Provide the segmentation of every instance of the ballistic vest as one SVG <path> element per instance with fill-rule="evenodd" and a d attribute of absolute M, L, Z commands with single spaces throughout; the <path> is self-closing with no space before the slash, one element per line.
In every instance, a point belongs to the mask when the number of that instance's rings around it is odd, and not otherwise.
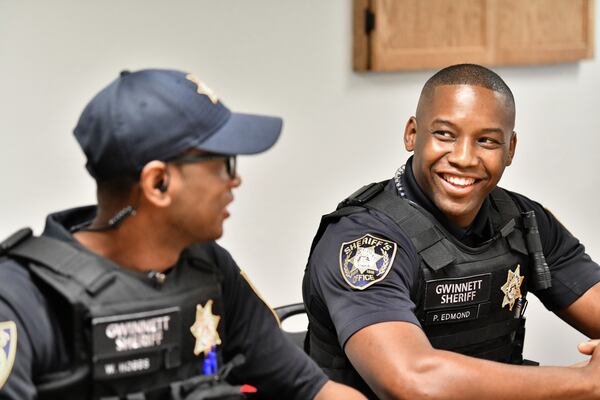
<path fill-rule="evenodd" d="M 2 243 L 3 250 L 11 257 L 24 261 L 39 287 L 53 306 L 71 357 L 70 369 L 43 376 L 37 384 L 40 399 L 87 399 L 120 400 L 183 399 L 198 386 L 211 386 L 220 379 L 218 375 L 206 375 L 205 353 L 193 354 L 198 341 L 209 340 L 218 332 L 219 338 L 224 338 L 224 309 L 221 290 L 221 281 L 213 246 L 199 244 L 188 248 L 182 256 L 186 261 L 169 272 L 165 279 L 122 269 L 111 262 L 58 240 L 47 237 L 31 237 L 31 229 L 25 228 Z M 214 367 L 223 360 L 218 349 L 207 362 Z M 196 328 L 197 336 L 191 334 L 192 325 Z M 242 397 L 205 397 L 194 398 L 238 398 Z M 239 387 L 231 389 L 239 394 Z"/>
<path fill-rule="evenodd" d="M 535 242 L 535 253 L 542 254 L 538 231 L 528 228 L 532 221 L 530 212 L 524 219 L 517 206 L 503 189 L 497 188 L 490 194 L 492 222 L 495 234 L 491 239 L 477 247 L 469 247 L 457 240 L 428 212 L 417 204 L 384 189 L 386 182 L 364 186 L 341 203 L 336 211 L 323 217 L 311 249 L 311 254 L 329 223 L 351 214 L 369 209 L 378 211 L 390 218 L 410 239 L 420 259 L 420 277 L 410 296 L 416 304 L 416 315 L 433 347 L 491 360 L 510 363 L 523 363 L 522 352 L 524 337 L 524 311 L 531 274 L 529 244 Z M 307 351 L 332 379 L 355 387 L 367 394 L 372 392 L 351 365 L 339 345 L 335 332 L 324 327 L 332 324 L 328 312 L 316 304 L 308 307 L 309 323 L 308 339 L 305 345 Z M 549 287 L 549 272 L 541 254 L 541 268 L 546 270 L 535 274 L 542 275 L 542 283 L 534 287 Z"/>

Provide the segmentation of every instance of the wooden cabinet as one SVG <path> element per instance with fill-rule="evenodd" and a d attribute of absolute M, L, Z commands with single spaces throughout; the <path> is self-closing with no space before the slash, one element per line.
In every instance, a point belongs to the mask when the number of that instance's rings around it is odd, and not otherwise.
<path fill-rule="evenodd" d="M 354 70 L 386 71 L 436 68 L 457 63 L 477 63 L 487 65 L 504 65 L 570 62 L 593 57 L 593 33 L 594 21 L 593 0 L 354 0 Z"/>

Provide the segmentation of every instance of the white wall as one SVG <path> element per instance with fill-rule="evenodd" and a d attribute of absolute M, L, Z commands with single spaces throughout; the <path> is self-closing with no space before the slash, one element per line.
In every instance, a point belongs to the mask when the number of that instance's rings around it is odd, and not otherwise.
<path fill-rule="evenodd" d="M 84 104 L 124 68 L 166 67 L 193 71 L 210 85 L 233 110 L 275 114 L 284 117 L 285 127 L 281 141 L 267 154 L 240 160 L 243 179 L 223 241 L 273 306 L 301 300 L 300 284 L 309 245 L 321 214 L 333 209 L 338 201 L 366 182 L 388 178 L 407 157 L 400 138 L 406 120 L 414 111 L 420 88 L 433 71 L 360 75 L 351 71 L 351 0 L 276 0 L 104 1 L 56 0 L 50 1 L 0 0 L 0 236 L 4 237 L 23 225 L 33 226 L 40 233 L 45 213 L 94 201 L 94 184 L 83 169 L 84 159 L 71 133 Z M 600 196 L 598 169 L 600 90 L 600 62 L 594 60 L 568 65 L 497 68 L 516 94 L 519 141 L 516 160 L 504 178 L 503 185 L 542 201 L 584 242 L 592 256 L 600 260 L 600 220 L 594 200 Z M 567 363 L 578 359 L 575 347 L 581 337 L 532 300 L 529 309 L 530 323 L 526 352 L 529 357 L 551 363 Z"/>

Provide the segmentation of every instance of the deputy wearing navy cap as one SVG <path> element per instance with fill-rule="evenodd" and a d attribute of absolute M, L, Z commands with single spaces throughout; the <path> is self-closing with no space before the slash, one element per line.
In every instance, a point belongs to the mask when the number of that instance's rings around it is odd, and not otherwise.
<path fill-rule="evenodd" d="M 87 158 L 86 168 L 97 182 L 97 206 L 81 207 L 49 215 L 43 235 L 35 238 L 29 229 L 20 230 L 1 244 L 0 279 L 4 286 L 0 295 L 0 397 L 11 399 L 237 399 L 256 391 L 253 398 L 317 399 L 364 398 L 356 391 L 328 380 L 321 370 L 283 334 L 271 309 L 259 298 L 229 253 L 214 242 L 223 234 L 223 222 L 229 215 L 227 207 L 233 200 L 232 190 L 241 184 L 236 165 L 237 155 L 259 153 L 270 148 L 278 139 L 282 125 L 280 118 L 231 112 L 211 90 L 194 75 L 172 70 L 146 70 L 124 73 L 94 97 L 82 113 L 74 133 Z"/>
<path fill-rule="evenodd" d="M 304 279 L 303 294 L 310 321 L 309 351 L 332 379 L 358 388 L 371 398 L 394 399 L 600 399 L 600 351 L 595 340 L 581 345 L 581 352 L 592 355 L 588 365 L 578 368 L 522 366 L 536 363 L 523 359 L 527 292 L 535 294 L 546 307 L 591 338 L 600 338 L 600 267 L 587 255 L 582 244 L 545 208 L 525 196 L 497 187 L 505 168 L 512 163 L 517 143 L 514 98 L 508 86 L 496 73 L 480 65 L 464 64 L 446 67 L 431 77 L 424 86 L 414 115 L 408 119 L 404 133 L 405 149 L 415 153 L 387 181 L 364 186 L 341 203 L 336 211 L 325 216 L 316 235 Z"/>

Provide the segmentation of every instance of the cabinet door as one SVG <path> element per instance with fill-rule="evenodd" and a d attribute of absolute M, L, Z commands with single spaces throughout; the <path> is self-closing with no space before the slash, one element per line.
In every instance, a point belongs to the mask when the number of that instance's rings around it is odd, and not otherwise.
<path fill-rule="evenodd" d="M 594 24 L 593 1 L 587 0 L 496 0 L 498 4 L 495 55 L 493 64 L 533 64 L 570 62 L 593 57 L 593 28 Z"/>
<path fill-rule="evenodd" d="M 388 71 L 393 70 L 436 68 L 452 64 L 466 62 L 490 65 L 566 62 L 593 57 L 593 0 L 354 0 L 354 69 L 359 70 Z"/>

